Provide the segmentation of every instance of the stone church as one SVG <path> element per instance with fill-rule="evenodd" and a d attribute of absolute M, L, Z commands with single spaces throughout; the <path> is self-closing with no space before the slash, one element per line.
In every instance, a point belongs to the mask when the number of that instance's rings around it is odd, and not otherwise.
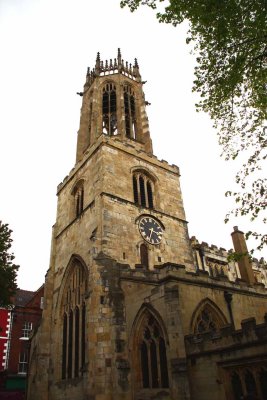
<path fill-rule="evenodd" d="M 82 104 L 77 143 L 76 164 L 57 189 L 58 202 L 56 223 L 53 227 L 50 266 L 46 275 L 43 317 L 38 330 L 32 335 L 28 379 L 28 400 L 211 400 L 267 399 L 267 311 L 266 270 L 262 260 L 250 260 L 245 254 L 238 262 L 228 261 L 226 250 L 198 242 L 195 237 L 190 240 L 179 181 L 179 168 L 157 158 L 153 153 L 142 81 L 137 60 L 132 64 L 124 61 L 119 50 L 115 60 L 103 62 L 98 53 L 94 70 L 88 69 L 82 97 Z M 235 227 L 232 235 L 235 251 L 244 254 L 247 250 L 243 233 Z"/>

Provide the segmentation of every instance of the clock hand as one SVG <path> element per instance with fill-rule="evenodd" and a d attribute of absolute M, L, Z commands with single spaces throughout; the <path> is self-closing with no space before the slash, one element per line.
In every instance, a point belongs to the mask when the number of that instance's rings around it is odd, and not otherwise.
<path fill-rule="evenodd" d="M 154 233 L 154 229 L 152 228 L 148 229 L 151 231 L 149 239 L 150 241 L 153 231 Z"/>

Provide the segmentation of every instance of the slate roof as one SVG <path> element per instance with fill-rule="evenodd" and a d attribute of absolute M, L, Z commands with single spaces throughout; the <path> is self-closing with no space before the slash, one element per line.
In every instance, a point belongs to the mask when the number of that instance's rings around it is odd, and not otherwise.
<path fill-rule="evenodd" d="M 30 291 L 19 289 L 18 289 L 15 296 L 15 303 L 14 301 L 15 306 L 25 306 L 31 299 L 34 295 L 35 293 L 34 291 Z"/>

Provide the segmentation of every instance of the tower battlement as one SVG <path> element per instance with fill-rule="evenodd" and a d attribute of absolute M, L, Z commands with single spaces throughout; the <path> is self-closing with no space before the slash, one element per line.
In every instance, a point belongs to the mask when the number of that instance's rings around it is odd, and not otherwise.
<path fill-rule="evenodd" d="M 256 320 L 252 317 L 241 321 L 241 329 L 235 329 L 230 323 L 215 332 L 209 331 L 202 334 L 185 336 L 185 343 L 189 355 L 197 355 L 198 353 L 218 351 L 219 347 L 221 352 L 225 347 L 226 351 L 231 346 L 253 345 L 257 339 L 261 339 L 262 343 L 266 343 L 267 339 L 267 314 L 265 314 L 264 323 L 256 324 Z"/>

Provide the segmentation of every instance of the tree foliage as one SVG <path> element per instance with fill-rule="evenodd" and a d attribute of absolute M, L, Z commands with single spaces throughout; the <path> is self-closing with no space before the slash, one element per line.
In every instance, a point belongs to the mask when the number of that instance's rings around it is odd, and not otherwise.
<path fill-rule="evenodd" d="M 11 303 L 11 297 L 14 295 L 17 288 L 16 279 L 19 266 L 18 266 L 13 263 L 14 257 L 13 253 L 10 253 L 10 249 L 12 244 L 11 233 L 13 232 L 9 229 L 8 224 L 2 224 L 0 220 L 0 306 L 9 306 Z"/>
<path fill-rule="evenodd" d="M 195 78 L 192 90 L 200 94 L 200 100 L 196 106 L 198 111 L 202 110 L 209 113 L 218 132 L 220 143 L 223 149 L 222 153 L 226 160 L 234 159 L 242 153 L 243 164 L 241 169 L 236 175 L 235 179 L 239 189 L 235 191 L 228 191 L 226 195 L 234 197 L 237 207 L 226 216 L 226 223 L 231 215 L 247 215 L 253 220 L 263 214 L 267 207 L 267 181 L 265 176 L 261 177 L 260 172 L 263 164 L 267 157 L 267 128 L 265 128 L 267 113 L 267 0 L 201 0 L 197 1 L 187 0 L 121 0 L 121 7 L 128 6 L 132 12 L 142 5 L 146 5 L 154 9 L 164 8 L 164 12 L 157 12 L 157 18 L 162 22 L 176 25 L 188 20 L 190 28 L 188 32 L 187 43 L 193 42 L 196 57 Z M 258 249 L 262 248 L 267 242 L 267 235 L 254 232 L 248 232 L 247 237 L 252 235 L 259 239 Z M 262 217 L 263 222 L 266 223 L 266 218 Z"/>

